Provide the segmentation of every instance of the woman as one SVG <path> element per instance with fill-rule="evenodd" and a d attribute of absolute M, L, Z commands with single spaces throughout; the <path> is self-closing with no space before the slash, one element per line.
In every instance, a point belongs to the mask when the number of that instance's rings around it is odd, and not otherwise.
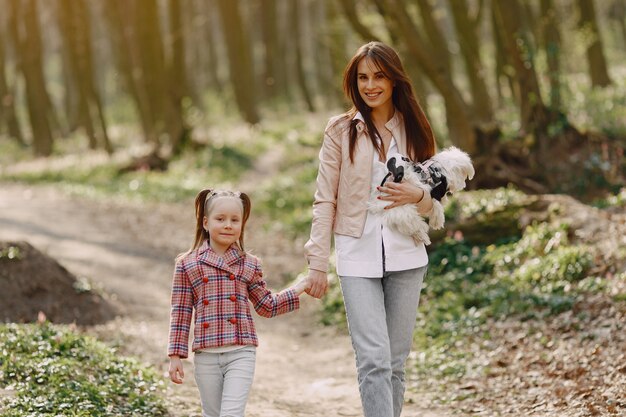
<path fill-rule="evenodd" d="M 430 125 L 416 99 L 409 79 L 396 52 L 391 47 L 379 42 L 371 42 L 360 47 L 345 69 L 343 87 L 354 106 L 346 113 L 331 118 L 326 128 L 321 151 L 310 238 L 304 247 L 309 267 L 310 295 L 321 299 L 327 289 L 327 271 L 332 232 L 334 236 L 337 264 L 352 343 L 355 351 L 359 385 L 365 417 L 399 417 L 402 409 L 405 388 L 404 371 L 406 359 L 410 351 L 420 292 L 428 261 L 424 244 L 384 225 L 380 215 L 368 213 L 367 202 L 375 186 L 383 193 L 381 199 L 390 203 L 386 208 L 412 203 L 420 213 L 427 214 L 432 207 L 431 196 L 406 182 L 380 184 L 387 171 L 385 163 L 389 154 L 400 153 L 415 161 L 424 161 L 435 154 L 435 142 Z"/>

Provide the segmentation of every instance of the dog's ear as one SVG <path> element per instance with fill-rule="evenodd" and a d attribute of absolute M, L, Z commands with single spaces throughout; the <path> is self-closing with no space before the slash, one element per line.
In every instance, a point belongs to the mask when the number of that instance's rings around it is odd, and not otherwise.
<path fill-rule="evenodd" d="M 391 157 L 387 162 L 387 167 L 389 171 L 393 177 L 393 181 L 397 183 L 402 181 L 401 180 L 403 179 L 404 175 L 404 168 L 402 165 L 398 166 L 396 166 L 396 159 L 395 157 Z"/>
<path fill-rule="evenodd" d="M 432 188 L 430 193 L 432 198 L 441 201 L 441 200 L 447 193 L 448 186 L 447 182 L 447 178 L 445 176 L 441 175 L 439 178 L 439 182 Z"/>
<path fill-rule="evenodd" d="M 398 183 L 401 182 L 404 176 L 404 167 L 402 166 L 398 166 L 394 175 L 394 182 Z"/>

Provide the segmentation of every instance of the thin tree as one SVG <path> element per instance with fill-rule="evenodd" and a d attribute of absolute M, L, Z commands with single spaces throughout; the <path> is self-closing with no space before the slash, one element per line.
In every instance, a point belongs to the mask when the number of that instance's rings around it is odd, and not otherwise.
<path fill-rule="evenodd" d="M 606 60 L 604 54 L 603 45 L 598 26 L 593 0 L 578 0 L 578 4 L 580 13 L 579 27 L 588 33 L 591 38 L 591 41 L 586 51 L 589 70 L 592 86 L 597 87 L 605 87 L 612 83 L 608 73 Z"/>
<path fill-rule="evenodd" d="M 483 10 L 484 1 L 480 2 L 478 7 L 474 16 L 469 15 L 470 8 L 468 6 L 466 0 L 449 0 L 458 39 L 465 64 L 467 74 L 470 84 L 471 95 L 473 100 L 473 111 L 482 123 L 494 123 L 494 118 L 493 107 L 491 98 L 488 92 L 486 81 L 486 70 L 482 62 L 480 55 L 478 30 Z"/>
<path fill-rule="evenodd" d="M 9 85 L 5 71 L 6 61 L 3 31 L 0 29 L 0 122 L 4 121 L 6 125 L 9 136 L 15 140 L 20 146 L 26 146 L 16 114 L 15 107 L 15 95 Z"/>
<path fill-rule="evenodd" d="M 437 56 L 419 31 L 408 13 L 404 0 L 374 0 L 380 5 L 382 10 L 392 18 L 387 25 L 390 31 L 397 30 L 410 52 L 419 64 L 423 72 L 444 98 L 446 110 L 446 119 L 451 141 L 469 153 L 474 154 L 477 150 L 477 137 L 471 110 L 464 100 L 459 89 L 455 85 L 452 78 L 452 74 L 446 71 L 446 64 L 437 60 Z"/>
<path fill-rule="evenodd" d="M 295 59 L 295 65 L 297 76 L 297 82 L 303 98 L 307 107 L 308 111 L 313 112 L 315 111 L 312 95 L 307 84 L 307 76 L 305 73 L 302 50 L 302 31 L 300 7 L 300 0 L 293 0 L 291 3 L 290 17 L 291 29 L 290 31 L 292 35 L 294 43 Z"/>
<path fill-rule="evenodd" d="M 158 135 L 155 121 L 148 104 L 149 100 L 141 84 L 141 70 L 136 55 L 131 47 L 135 40 L 136 35 L 132 18 L 132 4 L 128 3 L 123 0 L 111 0 L 105 4 L 101 5 L 103 14 L 108 24 L 111 49 L 116 65 L 124 83 L 125 89 L 129 94 L 136 107 L 143 133 L 144 139 L 147 143 L 157 144 L 158 140 Z"/>
<path fill-rule="evenodd" d="M 218 4 L 222 21 L 223 32 L 225 37 L 230 71 L 231 81 L 234 91 L 237 105 L 245 121 L 251 124 L 257 124 L 260 120 L 259 114 L 257 108 L 256 94 L 254 82 L 255 78 L 251 53 L 246 30 L 243 24 L 239 8 L 239 2 L 236 0 L 218 0 Z"/>
<path fill-rule="evenodd" d="M 545 53 L 548 66 L 548 76 L 550 87 L 550 106 L 558 110 L 561 106 L 561 71 L 560 67 L 561 41 L 557 16 L 558 14 L 554 4 L 553 0 L 541 0 L 540 3 L 542 19 L 540 23 L 542 35 L 542 43 Z"/>
<path fill-rule="evenodd" d="M 57 8 L 59 24 L 69 58 L 68 62 L 73 85 L 77 86 L 79 122 L 88 135 L 90 147 L 94 149 L 99 145 L 109 153 L 113 151 L 108 135 L 100 97 L 94 82 L 94 70 L 92 54 L 90 19 L 85 0 L 60 0 L 57 4 Z"/>
<path fill-rule="evenodd" d="M 27 107 L 32 134 L 32 145 L 34 154 L 38 156 L 48 156 L 52 153 L 54 140 L 50 120 L 52 112 L 50 98 L 47 91 L 43 71 L 42 47 L 37 4 L 37 0 L 10 0 L 8 10 L 9 28 L 14 46 L 15 54 L 19 69 L 24 77 Z"/>

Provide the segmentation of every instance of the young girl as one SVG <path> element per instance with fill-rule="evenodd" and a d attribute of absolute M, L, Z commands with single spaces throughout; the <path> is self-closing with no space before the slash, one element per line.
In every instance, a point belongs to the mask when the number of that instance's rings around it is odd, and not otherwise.
<path fill-rule="evenodd" d="M 308 288 L 308 280 L 303 280 L 274 296 L 267 288 L 258 259 L 244 251 L 243 241 L 245 225 L 250 213 L 250 199 L 246 194 L 232 191 L 217 191 L 205 189 L 198 194 L 195 201 L 197 226 L 195 239 L 192 249 L 177 258 L 172 288 L 170 329 L 168 353 L 170 358 L 169 375 L 174 383 L 181 384 L 184 377 L 182 359 L 188 357 L 188 339 L 193 310 L 195 309 L 195 319 L 193 345 L 195 377 L 200 393 L 203 413 L 203 417 L 243 416 L 254 373 L 255 361 L 255 351 L 258 341 L 248 302 L 250 300 L 258 314 L 264 317 L 273 317 L 299 308 L 299 295 Z"/>

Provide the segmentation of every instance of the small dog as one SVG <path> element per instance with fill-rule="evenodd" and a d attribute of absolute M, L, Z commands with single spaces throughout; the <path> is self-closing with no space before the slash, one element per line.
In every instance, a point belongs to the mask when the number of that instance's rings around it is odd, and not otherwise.
<path fill-rule="evenodd" d="M 375 189 L 368 203 L 368 209 L 374 213 L 382 213 L 384 224 L 427 244 L 431 243 L 428 235 L 429 225 L 434 229 L 441 229 L 445 221 L 443 204 L 447 202 L 447 196 L 465 188 L 467 179 L 472 179 L 475 173 L 471 160 L 468 154 L 455 147 L 451 147 L 441 151 L 429 159 L 421 163 L 415 163 L 401 155 L 392 156 L 387 162 L 387 167 L 389 171 L 381 183 L 381 187 L 386 181 L 400 182 L 404 180 L 419 187 L 430 194 L 433 200 L 432 210 L 426 215 L 429 219 L 428 224 L 417 211 L 415 205 L 408 204 L 387 210 L 383 209 L 389 202 L 376 199 L 381 193 Z"/>

